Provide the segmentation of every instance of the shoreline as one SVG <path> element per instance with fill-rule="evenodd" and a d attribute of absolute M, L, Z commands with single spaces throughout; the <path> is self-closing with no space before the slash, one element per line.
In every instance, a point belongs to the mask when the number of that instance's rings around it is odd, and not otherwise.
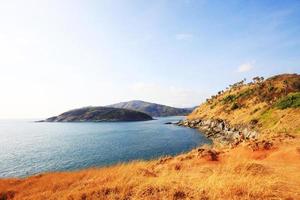
<path fill-rule="evenodd" d="M 239 144 L 243 142 L 245 143 L 252 148 L 253 146 L 253 142 L 251 147 L 251 142 L 255 141 L 256 149 L 264 149 L 269 150 L 274 144 L 264 140 L 259 143 L 257 138 L 252 139 L 245 139 L 242 133 L 239 129 L 235 128 L 229 128 L 230 126 L 228 123 L 222 120 L 216 120 L 212 119 L 208 120 L 192 120 L 184 119 L 174 123 L 168 122 L 164 124 L 167 125 L 171 124 L 174 125 L 188 128 L 197 129 L 198 133 L 204 135 L 206 138 L 211 140 L 211 144 L 201 144 L 189 150 L 173 155 L 163 155 L 158 157 L 147 159 L 137 159 L 105 165 L 86 167 L 74 169 L 67 170 L 49 171 L 40 172 L 33 174 L 21 176 L 4 177 L 0 177 L 0 181 L 2 180 L 15 179 L 24 179 L 51 174 L 64 173 L 78 173 L 82 171 L 91 170 L 99 170 L 107 168 L 111 168 L 123 165 L 129 165 L 133 163 L 140 162 L 151 162 L 160 160 L 164 160 L 166 158 L 172 158 L 185 155 L 196 150 L 211 158 L 213 161 L 222 151 L 217 150 L 221 144 L 221 149 L 230 149 L 238 147 Z M 220 134 L 220 131 L 216 131 L 215 127 L 219 127 L 221 124 L 226 124 L 224 130 L 229 132 L 231 130 L 235 135 L 224 136 Z"/>
<path fill-rule="evenodd" d="M 219 147 L 220 144 L 224 148 L 233 148 L 237 147 L 240 143 L 245 142 L 249 145 L 255 141 L 257 146 L 259 143 L 257 137 L 258 132 L 249 132 L 254 133 L 256 137 L 251 139 L 243 136 L 248 133 L 247 128 L 241 130 L 232 126 L 228 123 L 220 119 L 214 120 L 215 119 L 201 120 L 202 119 L 192 120 L 184 119 L 174 123 L 170 122 L 166 122 L 165 125 L 169 125 L 170 124 L 174 125 L 188 128 L 197 129 L 198 133 L 203 135 L 207 138 L 211 140 L 211 144 L 201 144 L 189 150 L 173 155 L 163 155 L 158 157 L 147 159 L 136 159 L 123 162 L 119 162 L 111 164 L 88 167 L 79 168 L 75 169 L 54 171 L 46 171 L 28 175 L 20 176 L 4 177 L 0 177 L 0 181 L 7 179 L 25 179 L 49 174 L 64 173 L 76 173 L 87 170 L 100 170 L 103 168 L 109 168 L 118 166 L 122 165 L 126 165 L 137 162 L 150 162 L 160 160 L 166 157 L 175 157 L 184 155 L 197 149 L 199 151 L 203 151 L 209 156 L 214 157 L 220 154 L 220 152 L 215 150 L 215 147 Z M 262 147 L 266 149 L 272 146 L 273 144 L 267 141 L 263 141 L 263 143 L 258 149 Z M 69 122 L 58 122 L 61 123 L 71 123 Z M 226 131 L 223 133 L 220 131 L 222 130 Z M 224 127 L 223 130 L 220 126 Z M 266 146 L 270 146 L 268 147 L 263 147 Z"/>
<path fill-rule="evenodd" d="M 202 133 L 208 138 L 213 140 L 214 143 L 219 143 L 225 145 L 237 146 L 239 144 L 245 141 L 251 142 L 252 141 L 258 141 L 259 137 L 259 132 L 255 129 L 255 125 L 249 126 L 251 125 L 244 125 L 234 126 L 230 124 L 224 120 L 220 119 L 194 119 L 196 120 L 185 119 L 175 123 L 176 125 L 196 129 Z"/>

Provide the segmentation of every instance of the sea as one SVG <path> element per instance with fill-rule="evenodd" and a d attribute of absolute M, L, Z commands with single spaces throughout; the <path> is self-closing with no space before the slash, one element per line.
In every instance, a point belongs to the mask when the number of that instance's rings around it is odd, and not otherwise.
<path fill-rule="evenodd" d="M 185 117 L 161 117 L 151 121 L 129 122 L 77 122 L 39 123 L 34 120 L 0 120 L 0 178 L 15 177 L 24 177 L 47 172 L 62 171 L 70 171 L 94 167 L 108 166 L 119 163 L 129 162 L 135 160 L 148 160 L 170 155 L 175 155 L 186 152 L 203 144 L 209 144 L 212 142 L 198 131 L 194 129 L 177 126 L 173 124 L 164 124 L 167 122 L 177 122 Z"/>

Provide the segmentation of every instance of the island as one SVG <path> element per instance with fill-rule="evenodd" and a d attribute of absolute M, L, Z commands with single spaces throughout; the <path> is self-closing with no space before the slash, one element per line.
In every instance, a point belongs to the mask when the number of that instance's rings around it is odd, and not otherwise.
<path fill-rule="evenodd" d="M 63 113 L 57 116 L 51 117 L 46 119 L 38 122 L 110 122 L 133 121 L 141 121 L 152 120 L 153 118 L 147 114 L 142 112 L 126 109 L 121 108 L 103 107 L 83 107 L 85 108 L 80 108 L 71 110 Z"/>

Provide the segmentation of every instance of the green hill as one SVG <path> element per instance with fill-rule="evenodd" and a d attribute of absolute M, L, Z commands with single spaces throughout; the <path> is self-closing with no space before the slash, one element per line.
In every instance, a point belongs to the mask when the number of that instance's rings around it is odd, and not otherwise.
<path fill-rule="evenodd" d="M 104 121 L 108 122 L 117 121 L 139 121 L 152 120 L 152 117 L 144 113 L 136 111 L 125 109 L 118 108 L 104 107 L 84 107 L 86 108 L 81 108 L 68 111 L 63 113 L 58 116 L 52 117 L 45 120 L 42 122 L 100 122 Z"/>

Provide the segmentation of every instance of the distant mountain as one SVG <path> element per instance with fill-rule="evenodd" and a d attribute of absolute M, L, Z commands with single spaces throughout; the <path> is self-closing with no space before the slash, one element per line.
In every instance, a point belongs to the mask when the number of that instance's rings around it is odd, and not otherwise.
<path fill-rule="evenodd" d="M 187 115 L 192 112 L 194 108 L 177 108 L 159 104 L 153 103 L 137 100 L 132 100 L 134 101 L 123 102 L 111 105 L 109 105 L 109 107 L 120 108 L 128 109 L 138 111 L 143 112 L 149 115 L 154 117 L 167 116 L 182 116 Z"/>
<path fill-rule="evenodd" d="M 42 121 L 40 122 L 99 122 L 106 121 L 104 122 L 121 121 L 139 121 L 152 120 L 152 117 L 142 112 L 120 108 L 104 107 L 84 107 L 86 108 L 81 108 L 68 111 L 63 113 L 58 116 L 52 117 Z"/>

